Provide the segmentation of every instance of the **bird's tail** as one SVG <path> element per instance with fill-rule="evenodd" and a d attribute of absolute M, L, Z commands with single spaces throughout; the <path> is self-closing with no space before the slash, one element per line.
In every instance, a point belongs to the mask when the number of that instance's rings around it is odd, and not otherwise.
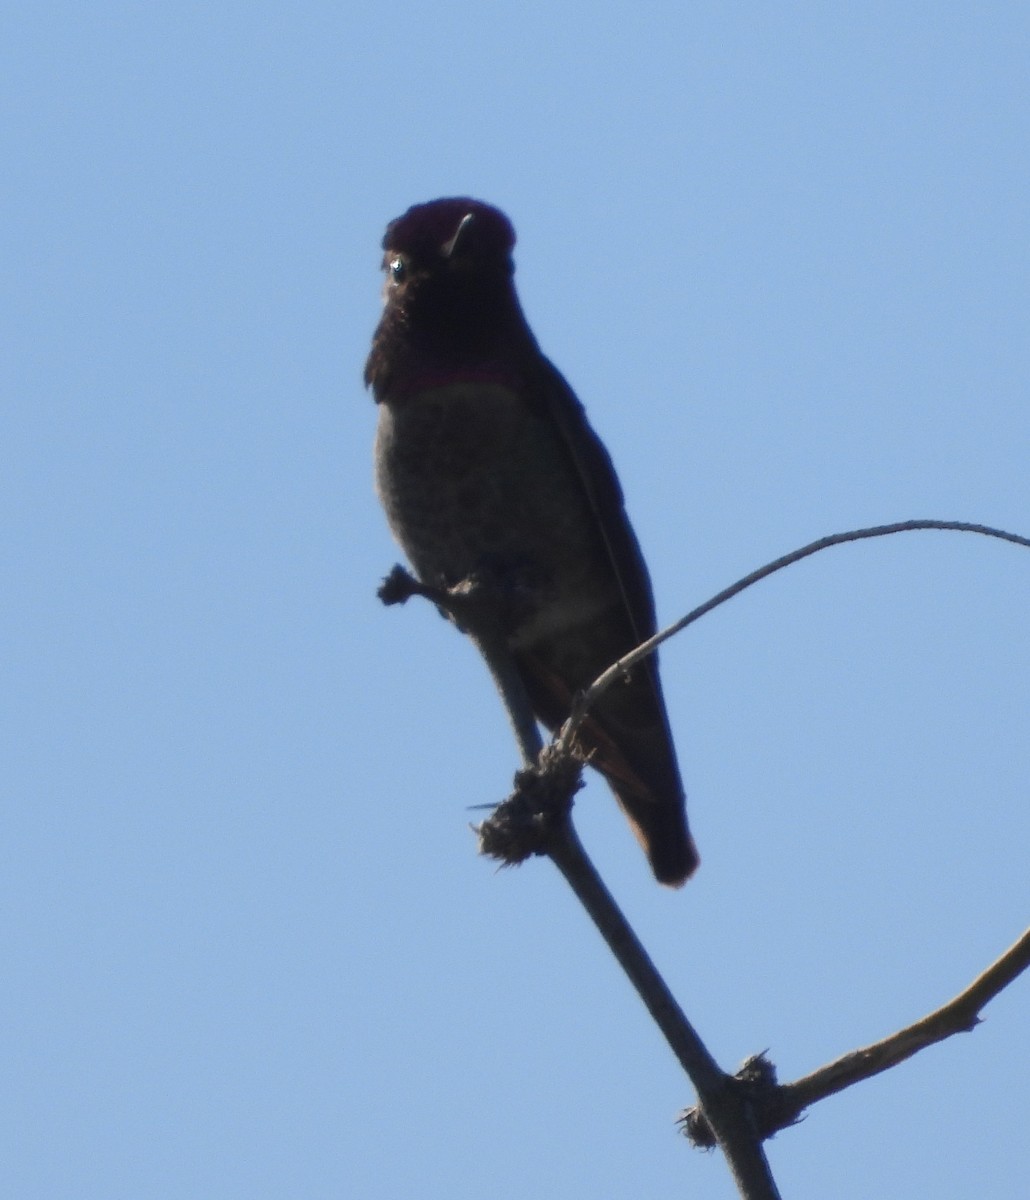
<path fill-rule="evenodd" d="M 669 886 L 681 887 L 697 869 L 700 859 L 687 824 L 684 794 L 670 740 L 662 722 L 649 728 L 637 726 L 631 740 L 624 723 L 620 722 L 619 738 L 614 740 L 606 725 L 603 699 L 597 719 L 586 721 L 583 740 L 593 751 L 590 763 L 605 776 L 646 855 L 657 880 Z"/>

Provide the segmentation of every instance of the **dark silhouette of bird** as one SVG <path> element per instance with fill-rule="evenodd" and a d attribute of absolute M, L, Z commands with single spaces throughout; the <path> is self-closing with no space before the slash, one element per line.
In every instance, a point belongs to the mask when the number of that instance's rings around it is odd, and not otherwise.
<path fill-rule="evenodd" d="M 573 699 L 612 663 L 655 632 L 655 611 L 649 576 L 608 454 L 567 382 L 541 352 L 523 315 L 513 282 L 515 232 L 503 212 L 469 198 L 448 198 L 414 206 L 388 226 L 384 239 L 385 303 L 364 373 L 380 410 L 375 450 L 377 488 L 390 525 L 422 583 L 448 589 L 471 579 L 489 579 L 502 639 L 537 719 L 553 733 L 568 717 Z M 686 824 L 685 799 L 654 655 L 605 692 L 581 730 L 580 740 L 616 795 L 660 882 L 678 886 L 692 874 L 699 860 Z"/>

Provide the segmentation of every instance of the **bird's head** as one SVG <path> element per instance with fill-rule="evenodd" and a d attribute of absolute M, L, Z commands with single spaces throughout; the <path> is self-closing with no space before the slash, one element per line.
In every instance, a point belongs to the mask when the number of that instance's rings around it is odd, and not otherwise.
<path fill-rule="evenodd" d="M 427 370 L 494 369 L 499 361 L 512 361 L 535 351 L 535 343 L 521 311 L 513 282 L 515 230 L 501 211 L 481 201 L 461 197 L 440 199 L 416 205 L 389 224 L 383 239 L 384 309 L 364 372 L 378 399 L 404 381 L 425 376 Z"/>
<path fill-rule="evenodd" d="M 425 303 L 446 307 L 461 296 L 501 289 L 508 291 L 514 268 L 512 256 L 516 233 L 506 216 L 493 206 L 468 198 L 443 198 L 414 206 L 390 223 L 383 238 L 386 304 L 407 308 Z"/>

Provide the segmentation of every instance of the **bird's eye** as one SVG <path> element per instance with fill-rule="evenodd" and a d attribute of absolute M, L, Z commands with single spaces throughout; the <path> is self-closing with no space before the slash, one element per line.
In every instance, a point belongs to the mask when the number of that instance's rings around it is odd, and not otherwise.
<path fill-rule="evenodd" d="M 395 283 L 399 283 L 403 281 L 406 275 L 407 268 L 404 259 L 400 257 L 396 257 L 389 262 L 388 269 L 391 281 Z"/>

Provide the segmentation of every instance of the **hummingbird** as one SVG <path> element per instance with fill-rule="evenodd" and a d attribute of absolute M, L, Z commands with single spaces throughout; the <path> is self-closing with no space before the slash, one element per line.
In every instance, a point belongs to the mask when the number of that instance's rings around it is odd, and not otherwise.
<path fill-rule="evenodd" d="M 571 387 L 541 351 L 520 306 L 513 279 L 515 231 L 503 212 L 481 201 L 458 196 L 415 205 L 389 224 L 383 239 L 384 305 L 363 376 L 378 406 L 375 458 L 376 487 L 392 531 L 422 583 L 446 590 L 475 578 L 489 578 L 501 639 L 537 721 L 553 733 L 567 720 L 574 698 L 608 667 L 654 633 L 657 623 L 650 579 L 611 460 Z M 680 886 L 699 862 L 686 820 L 684 793 L 655 658 L 653 653 L 607 690 L 591 710 L 578 735 L 592 766 L 606 778 L 661 884 Z"/>

